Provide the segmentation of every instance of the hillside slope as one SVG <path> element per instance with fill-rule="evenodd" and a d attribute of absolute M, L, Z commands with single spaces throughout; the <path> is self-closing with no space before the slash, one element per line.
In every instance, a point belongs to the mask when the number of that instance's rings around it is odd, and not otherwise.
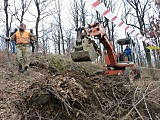
<path fill-rule="evenodd" d="M 71 60 L 64 56 L 50 56 L 44 59 L 41 55 L 32 59 L 29 70 L 27 75 L 21 74 L 17 72 L 17 66 L 14 65 L 15 60 L 13 55 L 11 55 L 12 64 L 9 68 L 4 60 L 0 66 L 0 109 L 0 119 L 7 120 L 51 120 L 117 120 L 126 119 L 131 120 L 138 119 L 142 119 L 146 120 L 151 119 L 157 120 L 160 119 L 160 81 L 159 76 L 153 79 L 143 73 L 143 80 L 139 80 L 135 81 L 132 85 L 126 85 L 126 81 L 124 80 L 122 76 L 116 76 L 112 77 L 101 75 L 94 74 L 95 71 L 102 69 L 99 65 L 93 64 L 89 62 L 83 63 L 75 63 L 71 61 Z"/>

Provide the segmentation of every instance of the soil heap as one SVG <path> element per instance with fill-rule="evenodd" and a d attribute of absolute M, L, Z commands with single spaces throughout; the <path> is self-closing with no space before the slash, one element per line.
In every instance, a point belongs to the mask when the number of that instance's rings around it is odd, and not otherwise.
<path fill-rule="evenodd" d="M 30 64 L 28 75 L 19 74 L 15 69 L 17 67 L 7 68 L 1 66 L 1 87 L 0 91 L 2 95 L 0 100 L 3 105 L 1 105 L 2 108 L 1 113 L 3 119 L 36 120 L 101 120 L 125 120 L 142 119 L 147 120 L 151 118 L 155 120 L 160 118 L 160 94 L 158 93 L 160 85 L 159 79 L 158 77 L 152 85 L 152 87 L 148 87 L 148 84 L 140 83 L 143 81 L 148 81 L 152 79 L 150 77 L 146 77 L 141 80 L 137 81 L 132 85 L 128 85 L 123 76 L 112 76 L 112 77 L 100 74 L 95 74 L 96 71 L 102 69 L 100 66 L 89 62 L 81 63 L 75 63 L 69 60 L 65 57 L 53 56 L 44 60 L 37 59 Z"/>

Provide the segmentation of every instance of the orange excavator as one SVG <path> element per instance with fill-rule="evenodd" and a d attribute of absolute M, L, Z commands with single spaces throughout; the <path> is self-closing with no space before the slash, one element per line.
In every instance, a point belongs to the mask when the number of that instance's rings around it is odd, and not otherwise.
<path fill-rule="evenodd" d="M 101 53 L 101 52 L 96 43 L 95 44 L 95 40 L 99 40 L 99 42 L 103 44 L 104 48 L 106 49 L 105 60 L 106 65 L 105 66 L 104 74 L 112 76 L 113 75 L 122 75 L 130 82 L 134 80 L 134 78 L 141 78 L 142 76 L 142 72 L 141 70 L 134 61 L 135 61 L 135 55 L 133 51 L 131 54 L 130 59 L 130 61 L 128 56 L 123 55 L 123 46 L 133 46 L 133 48 L 135 44 L 130 38 L 126 38 L 118 40 L 117 39 L 117 43 L 119 46 L 119 52 L 115 52 L 114 47 L 112 43 L 113 42 L 109 40 L 106 35 L 106 31 L 104 27 L 99 23 L 92 23 L 87 26 L 89 27 L 80 27 L 76 29 L 77 33 L 77 37 L 76 44 L 73 48 L 71 52 L 71 57 L 74 62 L 94 61 L 96 60 Z"/>

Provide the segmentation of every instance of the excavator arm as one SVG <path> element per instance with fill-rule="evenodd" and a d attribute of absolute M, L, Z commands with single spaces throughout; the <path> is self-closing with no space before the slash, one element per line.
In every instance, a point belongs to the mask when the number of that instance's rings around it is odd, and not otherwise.
<path fill-rule="evenodd" d="M 101 40 L 100 38 L 100 43 L 102 43 L 107 52 L 105 59 L 107 66 L 111 67 L 115 67 L 117 64 L 117 55 L 114 51 L 114 50 L 111 40 L 110 42 L 105 34 L 104 36 L 102 36 Z"/>
<path fill-rule="evenodd" d="M 101 53 L 98 53 L 96 49 L 97 49 L 95 41 L 92 39 L 90 38 L 95 38 L 99 40 L 100 43 L 102 43 L 107 52 L 106 57 L 106 61 L 107 65 L 112 67 L 116 66 L 117 62 L 117 56 L 115 52 L 114 51 L 113 47 L 112 42 L 109 41 L 106 35 L 106 31 L 104 27 L 99 23 L 92 23 L 87 26 L 89 27 L 81 27 L 77 29 L 76 30 L 78 34 L 76 44 L 74 47 L 72 52 L 71 53 L 71 57 L 74 62 L 91 61 L 95 61 L 99 55 Z"/>

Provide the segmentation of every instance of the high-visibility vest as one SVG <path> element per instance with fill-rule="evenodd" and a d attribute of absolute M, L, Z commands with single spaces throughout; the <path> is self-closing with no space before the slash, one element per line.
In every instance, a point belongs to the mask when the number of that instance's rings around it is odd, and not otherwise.
<path fill-rule="evenodd" d="M 29 36 L 29 32 L 28 31 L 24 31 L 22 34 L 22 37 L 20 31 L 17 31 L 16 34 L 16 44 L 20 44 L 20 43 L 24 44 L 28 44 L 30 41 L 29 37 L 30 38 Z"/>

